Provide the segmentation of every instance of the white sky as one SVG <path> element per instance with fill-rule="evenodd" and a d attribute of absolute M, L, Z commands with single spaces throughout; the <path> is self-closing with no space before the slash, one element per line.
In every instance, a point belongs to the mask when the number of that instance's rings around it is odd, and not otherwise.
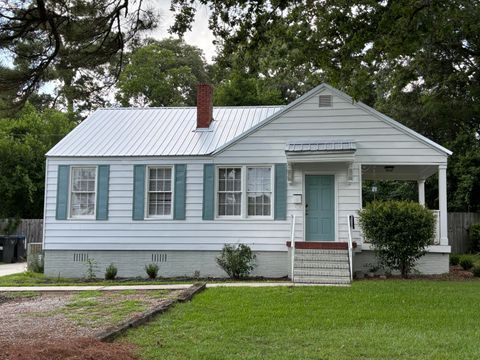
<path fill-rule="evenodd" d="M 195 21 L 192 27 L 192 31 L 185 34 L 184 38 L 187 43 L 198 47 L 203 50 L 206 59 L 210 64 L 215 54 L 215 47 L 213 44 L 214 37 L 208 26 L 208 16 L 209 12 L 207 7 L 202 5 L 198 5 Z M 157 39 L 161 39 L 171 36 L 168 32 L 169 27 L 174 23 L 174 16 L 170 10 L 170 0 L 149 0 L 148 4 L 160 13 L 159 27 L 149 35 Z"/>

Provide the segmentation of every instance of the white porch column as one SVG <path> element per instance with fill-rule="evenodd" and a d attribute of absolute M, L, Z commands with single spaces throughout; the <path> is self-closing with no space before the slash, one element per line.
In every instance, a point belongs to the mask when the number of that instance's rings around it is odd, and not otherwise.
<path fill-rule="evenodd" d="M 423 179 L 421 179 L 417 181 L 418 187 L 418 203 L 424 206 L 425 204 L 425 180 Z"/>
<path fill-rule="evenodd" d="M 439 199 L 439 210 L 440 216 L 439 214 L 440 224 L 440 245 L 448 245 L 448 237 L 447 214 L 447 165 L 439 165 L 438 170 L 438 177 Z"/>

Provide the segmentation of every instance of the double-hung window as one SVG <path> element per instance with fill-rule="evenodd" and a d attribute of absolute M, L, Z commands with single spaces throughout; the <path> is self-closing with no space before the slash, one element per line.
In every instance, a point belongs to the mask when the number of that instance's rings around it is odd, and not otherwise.
<path fill-rule="evenodd" d="M 93 218 L 95 215 L 96 191 L 96 175 L 97 167 L 71 167 L 71 177 L 70 210 L 70 218 Z"/>
<path fill-rule="evenodd" d="M 217 217 L 272 217 L 272 166 L 239 166 L 237 167 L 219 167 L 217 181 Z"/>
<path fill-rule="evenodd" d="M 148 212 L 148 217 L 170 217 L 172 214 L 172 199 L 173 195 L 172 182 L 172 176 L 173 174 L 172 167 L 158 166 L 148 166 L 147 204 Z"/>

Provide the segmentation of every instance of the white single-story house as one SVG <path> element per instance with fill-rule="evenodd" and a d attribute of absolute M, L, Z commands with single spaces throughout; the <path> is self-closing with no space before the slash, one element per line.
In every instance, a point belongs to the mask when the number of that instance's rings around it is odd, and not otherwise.
<path fill-rule="evenodd" d="M 44 230 L 45 273 L 49 276 L 80 277 L 85 274 L 87 258 L 95 261 L 99 277 L 103 275 L 106 266 L 114 262 L 120 277 L 145 276 L 145 264 L 158 263 L 161 277 L 183 276 L 222 277 L 226 275 L 215 261 L 224 244 L 247 243 L 256 254 L 256 266 L 253 275 L 272 277 L 293 276 L 298 282 L 349 282 L 353 271 L 366 271 L 375 260 L 371 246 L 363 237 L 357 221 L 357 213 L 362 207 L 362 180 L 417 180 L 420 203 L 424 203 L 424 185 L 427 178 L 438 172 L 439 204 L 436 239 L 418 263 L 417 270 L 427 274 L 448 272 L 450 248 L 447 237 L 446 167 L 450 151 L 327 84 L 320 85 L 286 106 L 212 107 L 213 88 L 207 84 L 199 84 L 196 107 L 132 108 L 98 109 L 47 153 Z"/>

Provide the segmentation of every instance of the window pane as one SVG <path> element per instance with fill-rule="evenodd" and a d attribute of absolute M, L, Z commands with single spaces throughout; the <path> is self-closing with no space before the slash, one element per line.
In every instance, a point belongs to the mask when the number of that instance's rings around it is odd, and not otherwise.
<path fill-rule="evenodd" d="M 253 167 L 247 169 L 247 188 L 248 210 L 248 216 L 271 216 L 271 193 L 272 189 L 271 182 L 271 167 Z"/>
<path fill-rule="evenodd" d="M 95 190 L 95 185 L 96 168 L 88 167 L 85 168 L 73 167 L 71 174 L 72 177 L 71 182 L 70 209 L 70 217 L 89 216 L 93 216 L 95 211 L 95 201 L 96 197 Z"/>
<path fill-rule="evenodd" d="M 166 216 L 171 215 L 172 205 L 172 194 L 171 190 L 172 186 L 171 182 L 172 170 L 171 168 L 163 167 L 156 167 L 154 168 L 150 168 L 149 173 L 148 215 L 151 216 Z"/>

